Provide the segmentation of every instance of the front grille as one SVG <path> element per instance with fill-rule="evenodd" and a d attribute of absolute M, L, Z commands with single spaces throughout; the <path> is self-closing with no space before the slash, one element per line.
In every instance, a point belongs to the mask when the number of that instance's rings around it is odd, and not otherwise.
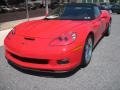
<path fill-rule="evenodd" d="M 21 61 L 24 62 L 30 63 L 41 64 L 48 64 L 49 62 L 49 60 L 45 59 L 39 59 L 31 58 L 21 57 L 14 54 L 11 54 L 12 57 L 16 58 L 16 59 Z"/>

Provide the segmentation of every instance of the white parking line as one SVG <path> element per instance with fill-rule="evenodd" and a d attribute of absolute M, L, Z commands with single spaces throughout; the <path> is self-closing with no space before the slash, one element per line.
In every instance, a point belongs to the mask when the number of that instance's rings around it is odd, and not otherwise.
<path fill-rule="evenodd" d="M 10 31 L 12 29 L 10 29 L 6 30 L 0 31 L 0 46 L 3 46 L 4 42 L 4 40 L 7 35 Z"/>

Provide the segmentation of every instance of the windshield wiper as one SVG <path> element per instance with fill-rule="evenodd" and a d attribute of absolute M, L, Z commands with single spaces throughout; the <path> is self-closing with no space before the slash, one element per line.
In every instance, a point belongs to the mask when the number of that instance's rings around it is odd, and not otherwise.
<path fill-rule="evenodd" d="M 45 19 L 50 20 L 55 19 L 59 17 L 58 15 L 51 15 L 46 17 L 45 18 Z"/>

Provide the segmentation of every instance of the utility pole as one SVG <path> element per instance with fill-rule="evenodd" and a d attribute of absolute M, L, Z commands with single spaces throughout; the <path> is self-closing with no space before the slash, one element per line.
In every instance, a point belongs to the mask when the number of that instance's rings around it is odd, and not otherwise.
<path fill-rule="evenodd" d="M 28 4 L 28 0 L 25 1 L 26 5 L 26 17 L 29 22 L 29 15 Z"/>
<path fill-rule="evenodd" d="M 9 3 L 8 5 L 8 0 L 5 0 L 5 2 L 7 5 L 8 7 Z"/>
<path fill-rule="evenodd" d="M 47 16 L 49 13 L 48 2 L 48 0 L 45 0 L 45 10 L 46 8 L 45 12 L 45 16 Z"/>

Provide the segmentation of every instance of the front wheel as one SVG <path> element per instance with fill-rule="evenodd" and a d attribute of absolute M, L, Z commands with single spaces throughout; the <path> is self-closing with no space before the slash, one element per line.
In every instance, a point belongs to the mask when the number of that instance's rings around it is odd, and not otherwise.
<path fill-rule="evenodd" d="M 93 47 L 93 40 L 92 35 L 89 35 L 86 40 L 85 44 L 82 58 L 82 62 L 81 66 L 84 67 L 85 67 L 90 63 L 92 55 Z"/>

